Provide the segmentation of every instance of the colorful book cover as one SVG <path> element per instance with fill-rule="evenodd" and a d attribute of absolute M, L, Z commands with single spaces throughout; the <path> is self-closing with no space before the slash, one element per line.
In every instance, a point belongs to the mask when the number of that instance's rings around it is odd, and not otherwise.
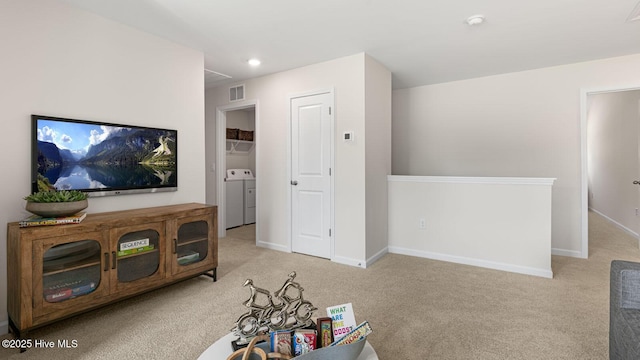
<path fill-rule="evenodd" d="M 284 355 L 292 356 L 292 338 L 291 331 L 287 330 L 282 330 L 280 331 L 270 332 L 271 347 L 271 351 Z"/>
<path fill-rule="evenodd" d="M 123 251 L 137 248 L 141 248 L 147 246 L 151 245 L 150 244 L 149 238 L 142 238 L 144 239 L 139 239 L 131 241 L 125 242 L 119 244 L 119 251 Z"/>
<path fill-rule="evenodd" d="M 328 317 L 317 318 L 317 330 L 318 344 L 318 348 L 320 348 L 328 346 L 334 341 L 333 337 L 332 324 L 332 318 Z"/>
<path fill-rule="evenodd" d="M 371 327 L 367 321 L 366 321 L 359 325 L 350 332 L 340 339 L 332 343 L 330 346 L 343 345 L 350 344 L 365 338 L 373 331 Z"/>
<path fill-rule="evenodd" d="M 151 245 L 135 248 L 130 248 L 132 249 L 118 251 L 117 254 L 119 257 L 129 255 L 135 254 L 152 250 L 156 249 L 155 248 L 155 247 L 152 243 Z"/>
<path fill-rule="evenodd" d="M 19 224 L 20 227 L 41 226 L 51 225 L 72 224 L 79 223 L 87 216 L 86 212 L 80 212 L 73 215 L 62 217 L 45 217 L 34 215 L 20 221 Z"/>
<path fill-rule="evenodd" d="M 315 330 L 295 330 L 293 337 L 293 342 L 294 356 L 299 356 L 307 353 L 312 351 L 316 349 L 316 334 Z"/>
<path fill-rule="evenodd" d="M 333 306 L 327 308 L 327 316 L 332 318 L 332 325 L 334 340 L 338 340 L 354 329 L 357 324 L 356 323 L 352 305 L 351 303 Z"/>
<path fill-rule="evenodd" d="M 57 302 L 65 300 L 71 297 L 72 295 L 72 289 L 67 288 L 65 289 L 58 289 L 54 291 L 46 292 L 45 292 L 44 296 L 46 301 L 49 302 Z"/>

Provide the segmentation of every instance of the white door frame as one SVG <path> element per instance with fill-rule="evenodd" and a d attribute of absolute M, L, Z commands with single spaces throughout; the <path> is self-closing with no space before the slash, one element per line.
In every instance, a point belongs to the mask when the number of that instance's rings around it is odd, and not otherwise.
<path fill-rule="evenodd" d="M 229 111 L 240 110 L 250 108 L 255 108 L 255 119 L 254 150 L 256 153 L 256 168 L 258 164 L 259 147 L 260 141 L 259 132 L 259 107 L 258 100 L 246 100 L 223 106 L 216 107 L 216 196 L 218 207 L 218 237 L 226 237 L 226 193 L 224 184 L 224 180 L 226 175 L 226 113 Z M 256 191 L 256 244 L 258 241 L 258 237 L 260 224 L 259 217 L 259 203 L 260 193 Z M 259 187 L 259 179 L 256 175 L 256 189 Z"/>
<path fill-rule="evenodd" d="M 580 257 L 587 259 L 589 254 L 588 247 L 589 243 L 588 238 L 588 181 L 587 136 L 587 99 L 589 95 L 593 95 L 605 93 L 640 90 L 640 85 L 632 85 L 628 86 L 618 86 L 602 88 L 586 89 L 581 89 L 580 94 L 580 113 L 581 159 L 581 229 L 582 247 Z"/>
<path fill-rule="evenodd" d="M 333 260 L 335 256 L 335 241 L 337 234 L 335 227 L 335 180 L 336 176 L 335 161 L 335 141 L 336 137 L 335 128 L 335 120 L 336 116 L 334 87 L 320 89 L 306 92 L 290 94 L 287 97 L 288 129 L 287 134 L 287 184 L 288 188 L 287 195 L 287 235 L 288 251 L 292 253 L 292 187 L 290 184 L 292 177 L 292 147 L 291 149 L 292 136 L 291 132 L 292 126 L 291 104 L 293 99 L 302 97 L 311 96 L 329 93 L 331 98 L 330 103 L 331 111 L 330 122 L 330 166 L 332 170 L 330 182 L 330 209 L 331 213 L 330 220 L 330 227 L 332 231 L 330 239 L 330 259 Z"/>

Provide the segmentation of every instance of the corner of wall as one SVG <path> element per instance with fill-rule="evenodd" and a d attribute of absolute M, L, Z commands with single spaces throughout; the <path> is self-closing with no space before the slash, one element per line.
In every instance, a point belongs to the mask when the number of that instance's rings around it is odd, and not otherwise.
<path fill-rule="evenodd" d="M 391 72 L 369 55 L 365 55 L 365 140 L 365 180 L 366 224 L 365 250 L 366 258 L 375 260 L 386 252 L 388 244 L 388 213 L 387 176 L 391 174 L 391 111 L 392 95 Z"/>

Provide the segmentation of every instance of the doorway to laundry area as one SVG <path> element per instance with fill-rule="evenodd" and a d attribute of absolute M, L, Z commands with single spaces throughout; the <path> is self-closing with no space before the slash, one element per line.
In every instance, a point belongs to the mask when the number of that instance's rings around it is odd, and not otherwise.
<path fill-rule="evenodd" d="M 216 115 L 216 168 L 218 216 L 218 237 L 225 237 L 227 229 L 246 227 L 242 233 L 251 233 L 254 239 L 257 227 L 259 226 L 257 212 L 258 206 L 257 181 L 257 166 L 256 162 L 258 149 L 257 112 L 257 101 L 245 101 L 217 108 Z"/>

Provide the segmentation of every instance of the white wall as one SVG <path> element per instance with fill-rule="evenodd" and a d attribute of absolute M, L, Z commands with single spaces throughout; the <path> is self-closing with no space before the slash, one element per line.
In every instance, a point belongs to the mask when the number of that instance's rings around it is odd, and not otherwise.
<path fill-rule="evenodd" d="M 391 174 L 391 72 L 370 56 L 365 56 L 365 130 L 366 172 L 365 176 L 366 196 L 366 257 L 368 263 L 372 263 L 387 252 L 388 238 L 388 209 L 387 182 L 386 177 Z"/>
<path fill-rule="evenodd" d="M 30 192 L 30 141 L 31 131 L 30 114 L 36 114 L 104 121 L 146 126 L 156 126 L 177 129 L 179 136 L 179 188 L 178 192 L 130 195 L 89 199 L 88 213 L 180 203 L 205 201 L 204 140 L 204 99 L 203 54 L 77 9 L 58 1 L 34 0 L 27 1 L 11 0 L 2 2 L 0 14 L 0 42 L 2 46 L 0 73 L 0 121 L 5 129 L 2 190 L 0 194 L 0 225 L 5 229 L 7 222 L 16 221 L 27 216 L 22 198 Z M 6 272 L 2 270 L 0 278 L 0 325 L 6 325 Z M 0 231 L 0 269 L 6 269 L 6 231 Z"/>
<path fill-rule="evenodd" d="M 556 254 L 581 256 L 581 164 L 580 141 L 580 93 L 583 88 L 624 87 L 640 86 L 640 54 L 621 57 L 447 83 L 393 91 L 392 172 L 399 175 L 530 177 L 557 178 L 553 191 L 552 246 Z"/>
<path fill-rule="evenodd" d="M 551 189 L 554 179 L 509 178 L 431 177 L 409 176 L 389 176 L 389 252 L 428 258 L 544 277 L 552 278 L 551 259 Z M 424 228 L 420 227 L 420 220 L 424 220 Z"/>
<path fill-rule="evenodd" d="M 288 96 L 315 90 L 335 88 L 335 121 L 336 125 L 335 158 L 335 228 L 333 233 L 335 237 L 335 261 L 358 266 L 366 266 L 366 245 L 365 142 L 365 72 L 366 54 L 358 54 L 351 56 L 245 81 L 245 99 L 259 101 L 256 127 L 260 138 L 257 151 L 257 195 L 259 200 L 258 219 L 261 224 L 256 235 L 260 245 L 283 250 L 289 249 L 287 212 L 290 187 L 288 175 Z M 207 118 L 207 139 L 215 139 L 215 107 L 229 105 L 227 93 L 230 85 L 208 90 L 206 94 Z M 210 179 L 216 174 L 208 172 L 208 199 L 215 198 L 215 182 Z M 338 139 L 345 130 L 354 132 L 356 140 L 349 144 Z M 215 152 L 215 141 L 207 141 L 207 157 L 213 159 Z M 376 176 L 385 177 L 380 171 Z"/>
<path fill-rule="evenodd" d="M 638 163 L 638 143 L 640 115 L 638 107 L 640 102 L 640 90 L 633 91 L 612 92 L 590 95 L 587 121 L 588 151 L 589 195 L 589 205 L 591 209 L 607 217 L 631 233 L 638 235 L 638 222 L 635 211 L 638 206 L 638 185 L 631 183 L 640 178 L 640 171 Z"/>

